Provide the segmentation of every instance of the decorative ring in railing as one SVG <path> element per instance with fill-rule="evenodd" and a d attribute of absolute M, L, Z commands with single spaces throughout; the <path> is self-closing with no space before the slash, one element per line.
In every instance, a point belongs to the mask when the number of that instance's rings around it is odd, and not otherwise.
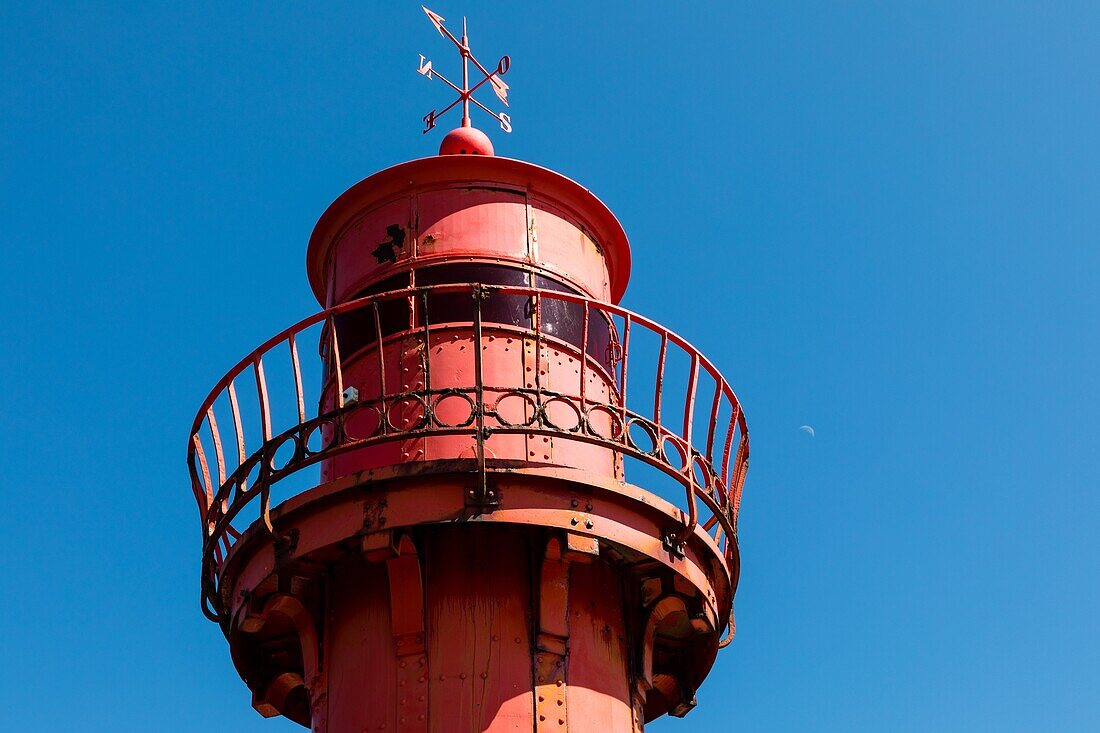
<path fill-rule="evenodd" d="M 620 307 L 565 292 L 464 283 L 389 291 L 340 305 L 302 320 L 256 348 L 217 383 L 197 414 L 188 440 L 187 461 L 202 520 L 203 542 L 202 596 L 204 613 L 220 621 L 219 569 L 245 527 L 233 525 L 244 508 L 257 500 L 256 519 L 274 536 L 269 513 L 272 486 L 305 467 L 387 442 L 467 435 L 472 441 L 484 492 L 490 440 L 497 435 L 535 435 L 609 448 L 618 463 L 625 456 L 657 468 L 680 484 L 685 523 L 666 539 L 674 548 L 699 526 L 723 547 L 727 560 L 735 550 L 737 514 L 749 456 L 746 421 L 735 394 L 715 367 L 685 340 L 660 325 Z M 433 377 L 431 350 L 442 351 L 447 339 L 471 345 L 472 374 L 465 385 L 453 374 Z M 321 388 L 316 410 L 308 410 L 298 343 L 313 328 L 320 345 Z M 293 396 L 279 421 L 274 418 L 267 374 L 278 350 L 283 350 Z M 497 339 L 527 353 L 512 375 L 496 368 L 487 376 L 483 352 Z M 547 383 L 555 373 L 549 360 L 575 359 L 576 380 L 564 389 Z M 416 360 L 417 384 L 395 388 L 394 372 L 410 359 Z M 217 417 L 232 423 L 234 439 L 227 451 Z M 255 401 L 241 401 L 238 382 L 247 380 Z M 695 411 L 697 394 L 709 399 L 709 411 Z M 376 382 L 349 387 L 346 382 L 366 375 Z"/>

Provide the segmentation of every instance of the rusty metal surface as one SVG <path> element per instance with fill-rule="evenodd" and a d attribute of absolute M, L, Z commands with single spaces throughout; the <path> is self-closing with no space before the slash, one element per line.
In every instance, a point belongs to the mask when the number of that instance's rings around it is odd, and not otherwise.
<path fill-rule="evenodd" d="M 414 439 L 459 435 L 472 437 L 482 458 L 487 442 L 496 435 L 541 435 L 600 447 L 654 466 L 681 484 L 686 520 L 664 539 L 674 547 L 699 524 L 718 541 L 736 535 L 737 513 L 749 455 L 747 425 L 736 396 L 711 362 L 677 334 L 624 308 L 567 293 L 469 283 L 400 290 L 346 303 L 311 316 L 265 342 L 235 366 L 214 388 L 199 410 L 188 441 L 187 460 L 202 520 L 204 609 L 215 620 L 219 614 L 205 604 L 218 604 L 213 592 L 219 566 L 245 527 L 233 524 L 246 506 L 257 505 L 257 517 L 270 532 L 270 492 L 273 485 L 307 466 L 360 448 Z M 534 337 L 544 338 L 538 314 L 551 303 L 567 303 L 583 307 L 585 339 L 593 316 L 609 322 L 614 349 L 584 368 L 603 369 L 615 388 L 607 395 L 557 393 L 536 381 L 534 386 L 487 384 L 473 378 L 468 386 L 433 389 L 428 381 L 419 389 L 382 394 L 350 404 L 345 403 L 344 361 L 339 352 L 338 318 L 353 313 L 376 313 L 378 305 L 394 301 L 427 303 L 427 297 L 464 293 L 475 305 L 473 353 L 480 354 L 484 347 L 478 326 L 485 300 L 512 296 L 530 299 Z M 336 398 L 330 409 L 306 410 L 299 386 L 293 400 L 299 407 L 292 421 L 273 425 L 264 361 L 276 347 L 288 347 L 295 375 L 301 375 L 295 337 L 316 324 L 325 324 L 323 351 Z M 631 341 L 644 331 L 661 340 L 654 393 L 636 404 L 627 399 L 630 374 L 643 367 L 632 364 Z M 671 350 L 679 350 L 691 363 L 685 399 L 670 405 L 665 367 Z M 693 428 L 698 374 L 709 374 L 713 382 L 705 441 L 694 441 Z M 227 448 L 212 406 L 224 398 L 232 411 L 234 443 Z M 470 415 L 455 424 L 440 420 L 439 405 L 445 399 L 466 401 Z M 433 327 L 423 310 L 400 337 L 429 343 Z M 368 410 L 376 416 L 376 427 L 368 434 L 349 435 L 347 425 L 352 416 Z M 531 407 L 522 423 L 509 420 L 499 407 L 505 397 L 523 401 Z M 241 395 L 255 394 L 256 425 L 242 423 Z M 394 423 L 397 405 L 417 404 L 418 420 Z M 551 418 L 553 405 L 563 406 L 575 415 L 575 424 L 563 425 Z M 323 431 L 327 438 L 318 446 L 315 434 Z M 205 436 L 213 447 L 211 457 L 203 445 Z M 377 342 L 363 348 L 381 350 Z M 253 383 L 246 393 L 242 381 Z"/>

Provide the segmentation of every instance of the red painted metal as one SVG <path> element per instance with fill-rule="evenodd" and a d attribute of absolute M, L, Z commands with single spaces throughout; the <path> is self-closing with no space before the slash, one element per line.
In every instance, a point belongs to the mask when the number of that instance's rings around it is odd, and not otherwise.
<path fill-rule="evenodd" d="M 748 432 L 740 403 L 714 364 L 676 333 L 615 304 L 625 288 L 631 262 L 625 233 L 610 211 L 583 187 L 543 167 L 488 155 L 444 155 L 397 165 L 352 187 L 323 214 L 310 241 L 306 269 L 323 310 L 278 333 L 246 356 L 217 383 L 197 413 L 187 445 L 188 466 L 202 521 L 202 606 L 207 616 L 220 624 L 260 714 L 285 716 L 317 731 L 640 731 L 645 722 L 665 713 L 684 715 L 732 628 L 732 603 L 739 573 L 737 514 L 748 461 Z M 320 372 L 300 356 L 301 343 L 318 343 Z M 625 482 L 642 475 L 645 487 Z"/>

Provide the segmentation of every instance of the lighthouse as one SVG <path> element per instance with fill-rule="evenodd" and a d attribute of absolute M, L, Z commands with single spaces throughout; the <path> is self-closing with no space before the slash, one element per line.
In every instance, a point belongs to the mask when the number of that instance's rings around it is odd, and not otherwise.
<path fill-rule="evenodd" d="M 442 138 L 438 155 L 405 162 L 368 176 L 339 196 L 321 216 L 308 243 L 305 268 L 321 310 L 259 344 L 218 381 L 200 407 L 188 437 L 187 462 L 201 523 L 201 608 L 219 626 L 254 707 L 263 717 L 283 716 L 319 733 L 502 731 L 628 733 L 665 714 L 684 716 L 696 705 L 696 691 L 733 635 L 733 600 L 739 572 L 736 520 L 750 452 L 744 413 L 730 385 L 710 360 L 670 329 L 618 305 L 630 279 L 631 253 L 625 230 L 609 209 L 582 185 L 538 165 L 496 155 L 490 137 L 472 126 L 471 111 L 485 110 L 508 133 L 512 122 L 473 95 L 490 91 L 507 106 L 509 58 L 487 68 L 475 59 L 465 27 L 453 34 L 442 17 L 425 9 L 429 21 L 459 52 L 462 74 L 451 80 L 422 55 L 417 71 L 454 89 L 456 102 L 423 118 L 427 133 L 452 109 L 461 110 L 460 125 Z"/>

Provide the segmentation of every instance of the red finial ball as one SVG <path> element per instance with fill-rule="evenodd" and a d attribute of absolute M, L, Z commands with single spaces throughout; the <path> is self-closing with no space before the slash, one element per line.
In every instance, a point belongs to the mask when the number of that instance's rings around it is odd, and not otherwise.
<path fill-rule="evenodd" d="M 449 132 L 442 140 L 439 150 L 439 155 L 473 155 L 494 156 L 494 147 L 486 134 L 473 127 L 459 127 Z"/>

